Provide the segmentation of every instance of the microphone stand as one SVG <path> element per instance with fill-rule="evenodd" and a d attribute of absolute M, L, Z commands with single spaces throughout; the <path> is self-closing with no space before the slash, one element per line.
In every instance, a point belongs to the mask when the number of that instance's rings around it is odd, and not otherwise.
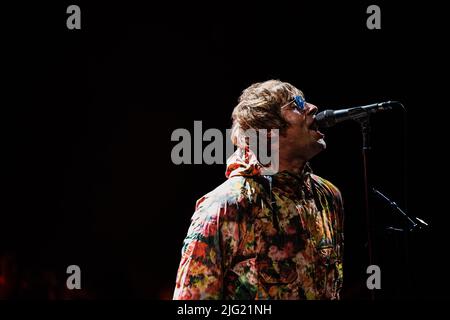
<path fill-rule="evenodd" d="M 374 251 L 372 239 L 371 216 L 369 202 L 369 183 L 370 179 L 369 174 L 369 151 L 371 150 L 370 139 L 370 133 L 371 129 L 370 124 L 370 114 L 382 110 L 392 109 L 392 104 L 398 104 L 406 111 L 404 107 L 400 102 L 394 101 L 389 101 L 389 102 L 353 108 L 337 111 L 327 110 L 321 113 L 317 116 L 317 120 L 322 121 L 325 127 L 331 126 L 338 122 L 343 121 L 348 119 L 352 119 L 356 121 L 360 124 L 362 136 L 362 156 L 363 166 L 364 188 L 364 201 L 366 220 L 367 243 L 369 264 L 373 266 L 374 260 Z M 374 290 L 371 290 L 371 300 L 375 300 L 375 294 Z"/>
<path fill-rule="evenodd" d="M 374 262 L 374 253 L 372 240 L 371 217 L 369 202 L 369 183 L 370 179 L 369 172 L 369 151 L 371 150 L 370 139 L 370 114 L 368 112 L 355 119 L 360 124 L 362 136 L 362 156 L 363 164 L 364 186 L 364 196 L 366 220 L 367 239 L 367 243 L 369 259 L 369 263 L 371 266 Z M 422 220 L 416 217 L 411 218 L 396 203 L 392 201 L 379 191 L 372 187 L 371 191 L 377 195 L 390 205 L 391 207 L 408 221 L 409 227 L 405 235 L 405 237 L 408 233 L 429 228 L 429 224 Z M 375 291 L 371 289 L 371 300 L 375 300 Z M 403 232 L 404 230 L 390 227 L 389 230 L 399 231 Z"/>
<path fill-rule="evenodd" d="M 373 252 L 372 239 L 370 219 L 369 192 L 369 177 L 368 173 L 369 157 L 369 150 L 371 149 L 370 142 L 370 115 L 368 112 L 364 114 L 359 118 L 354 120 L 360 123 L 362 136 L 362 154 L 363 164 L 364 186 L 364 196 L 366 220 L 367 242 L 368 251 L 369 257 L 369 265 L 372 265 L 374 259 Z M 374 290 L 371 290 L 371 300 L 375 300 L 375 295 Z"/>

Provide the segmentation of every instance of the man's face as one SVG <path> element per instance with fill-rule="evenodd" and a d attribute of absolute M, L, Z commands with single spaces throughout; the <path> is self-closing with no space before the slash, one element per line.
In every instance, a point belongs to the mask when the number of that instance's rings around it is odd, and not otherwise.
<path fill-rule="evenodd" d="M 300 111 L 293 102 L 282 108 L 282 114 L 289 124 L 289 126 L 283 135 L 280 135 L 280 151 L 293 158 L 299 158 L 307 161 L 326 148 L 326 144 L 324 140 L 324 136 L 314 124 L 314 116 L 318 110 L 316 106 L 310 103 L 305 102 L 304 109 Z"/>

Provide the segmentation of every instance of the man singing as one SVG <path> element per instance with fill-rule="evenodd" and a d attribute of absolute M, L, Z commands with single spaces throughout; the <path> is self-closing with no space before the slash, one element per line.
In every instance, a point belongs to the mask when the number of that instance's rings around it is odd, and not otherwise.
<path fill-rule="evenodd" d="M 343 207 L 341 195 L 338 189 L 328 181 L 312 173 L 308 161 L 326 148 L 323 134 L 319 132 L 315 122 L 316 106 L 305 101 L 303 93 L 289 83 L 273 80 L 252 85 L 243 91 L 232 114 L 233 121 L 231 138 L 238 150 L 227 160 L 226 181 L 215 189 L 197 201 L 190 228 L 184 242 L 173 299 L 339 299 L 343 278 L 342 260 L 343 250 Z M 257 153 L 248 148 L 245 132 L 250 129 L 279 129 L 278 143 L 279 169 L 275 175 L 264 175 L 264 167 L 257 157 Z"/>

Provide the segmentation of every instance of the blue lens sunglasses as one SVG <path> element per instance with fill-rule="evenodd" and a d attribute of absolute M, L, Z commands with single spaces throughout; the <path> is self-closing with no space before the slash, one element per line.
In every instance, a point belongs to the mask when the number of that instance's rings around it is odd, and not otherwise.
<path fill-rule="evenodd" d="M 289 105 L 294 102 L 296 107 L 300 112 L 304 112 L 305 105 L 306 103 L 302 96 L 295 96 L 292 101 L 291 101 L 280 108 L 283 108 Z"/>

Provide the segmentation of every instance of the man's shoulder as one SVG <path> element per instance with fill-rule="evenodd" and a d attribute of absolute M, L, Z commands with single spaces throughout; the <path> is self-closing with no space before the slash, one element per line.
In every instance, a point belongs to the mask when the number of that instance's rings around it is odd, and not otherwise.
<path fill-rule="evenodd" d="M 254 201 L 259 194 L 264 191 L 261 185 L 260 179 L 257 177 L 251 177 L 235 176 L 230 178 L 229 178 L 220 185 L 199 199 L 196 204 L 196 210 L 204 209 L 212 206 L 216 207 L 239 206 L 245 206 L 250 202 Z"/>
<path fill-rule="evenodd" d="M 341 193 L 340 191 L 333 183 L 326 179 L 320 176 L 313 174 L 311 174 L 311 177 L 319 187 L 330 193 L 331 195 L 341 197 Z"/>

